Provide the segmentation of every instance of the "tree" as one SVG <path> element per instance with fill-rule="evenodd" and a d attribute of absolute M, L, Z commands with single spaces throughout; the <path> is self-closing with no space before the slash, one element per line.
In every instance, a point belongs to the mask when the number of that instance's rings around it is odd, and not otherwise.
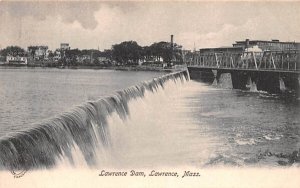
<path fill-rule="evenodd" d="M 37 46 L 29 46 L 28 49 L 28 51 L 30 55 L 34 60 L 35 58 L 35 53 L 38 48 Z"/>
<path fill-rule="evenodd" d="M 66 58 L 73 58 L 81 55 L 81 51 L 78 49 L 69 49 L 71 50 L 66 50 L 65 53 Z"/>
<path fill-rule="evenodd" d="M 102 52 L 103 57 L 107 57 L 105 58 L 110 59 L 112 58 L 112 50 L 104 50 L 104 52 Z"/>
<path fill-rule="evenodd" d="M 145 46 L 142 48 L 142 52 L 141 55 L 147 59 L 148 57 L 152 57 L 154 55 L 153 50 L 150 46 Z"/>
<path fill-rule="evenodd" d="M 52 59 L 55 55 L 51 50 L 48 55 L 48 58 Z"/>
<path fill-rule="evenodd" d="M 22 56 L 26 55 L 25 50 L 18 46 L 8 46 L 10 47 L 6 47 L 6 48 L 1 50 L 0 53 L 0 55 L 5 56 L 10 55 L 15 56 L 20 55 L 18 56 Z"/>
<path fill-rule="evenodd" d="M 162 57 L 164 61 L 165 62 L 169 63 L 172 61 L 182 61 L 182 57 L 181 50 L 182 47 L 174 43 L 172 48 L 172 46 L 171 43 L 163 41 L 157 43 L 153 43 L 147 50 L 151 52 L 147 52 L 147 54 L 152 54 L 150 55 L 155 56 Z"/>
<path fill-rule="evenodd" d="M 171 43 L 162 41 L 161 42 L 155 43 L 153 43 L 150 47 L 151 50 L 153 55 L 155 56 L 162 57 L 165 63 L 166 62 L 171 62 L 172 56 Z"/>
<path fill-rule="evenodd" d="M 175 62 L 176 60 L 177 64 L 178 62 L 183 63 L 183 55 L 182 46 L 175 43 L 174 42 L 173 49 L 173 57 L 172 57 Z"/>
<path fill-rule="evenodd" d="M 122 64 L 138 64 L 138 61 L 141 57 L 142 51 L 142 47 L 137 44 L 137 42 L 133 41 L 126 41 L 119 44 L 113 45 L 112 50 L 112 55 L 114 59 L 118 62 Z"/>
<path fill-rule="evenodd" d="M 183 61 L 186 63 L 188 63 L 192 61 L 194 56 L 194 53 L 190 51 L 189 51 L 183 55 Z"/>
<path fill-rule="evenodd" d="M 78 63 L 78 57 L 80 57 L 82 53 L 79 49 L 70 49 L 68 50 L 67 50 L 63 53 L 65 53 L 66 65 L 77 65 Z"/>

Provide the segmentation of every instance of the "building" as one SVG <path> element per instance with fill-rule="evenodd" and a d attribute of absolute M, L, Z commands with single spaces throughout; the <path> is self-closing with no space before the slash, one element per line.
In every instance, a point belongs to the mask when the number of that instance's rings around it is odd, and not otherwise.
<path fill-rule="evenodd" d="M 60 45 L 60 49 L 64 51 L 65 50 L 70 50 L 70 48 L 69 43 L 61 43 Z"/>
<path fill-rule="evenodd" d="M 300 50 L 300 43 L 294 42 L 281 42 L 278 40 L 267 41 L 263 40 L 251 40 L 247 39 L 244 41 L 236 41 L 236 43 L 234 43 L 232 47 L 228 47 L 210 48 L 204 48 L 200 49 L 200 54 L 204 54 L 202 55 L 213 53 L 234 53 L 249 52 L 253 52 L 274 51 L 279 51 L 296 50 Z"/>
<path fill-rule="evenodd" d="M 191 62 L 193 59 L 193 53 L 189 50 L 182 50 L 182 56 L 183 62 L 188 63 L 186 62 Z"/>
<path fill-rule="evenodd" d="M 1 55 L 0 56 L 0 64 L 5 64 L 6 62 L 6 57 Z"/>
<path fill-rule="evenodd" d="M 143 58 L 138 61 L 139 65 L 141 65 L 151 67 L 163 67 L 163 68 L 167 66 L 167 64 L 168 63 L 164 62 L 163 57 L 159 56 L 144 56 Z"/>
<path fill-rule="evenodd" d="M 6 64 L 13 65 L 27 65 L 27 57 L 21 56 L 14 56 L 8 55 L 6 58 Z"/>
<path fill-rule="evenodd" d="M 38 57 L 43 57 L 44 58 L 47 54 L 48 46 L 38 46 L 37 50 L 35 51 L 35 55 Z"/>
<path fill-rule="evenodd" d="M 28 48 L 28 52 L 31 58 L 35 60 L 44 60 L 46 58 L 47 54 L 48 46 L 29 46 Z"/>
<path fill-rule="evenodd" d="M 262 50 L 263 51 L 277 51 L 296 50 L 300 50 L 300 43 L 296 42 L 280 42 L 280 41 L 276 39 L 270 40 L 272 41 L 258 40 L 251 40 L 247 39 L 244 41 L 235 41 L 237 42 L 233 44 L 233 47 L 240 47 L 244 49 L 245 50 L 249 48 L 252 48 L 256 46 Z"/>
<path fill-rule="evenodd" d="M 61 51 L 60 49 L 56 49 L 53 54 L 53 59 L 54 61 L 58 61 L 62 58 Z"/>
<path fill-rule="evenodd" d="M 104 56 L 101 56 L 97 57 L 97 58 L 99 62 L 105 62 L 110 60 L 106 57 Z"/>
<path fill-rule="evenodd" d="M 295 45 L 298 52 L 299 50 L 300 52 L 300 43 L 296 43 Z"/>
<path fill-rule="evenodd" d="M 242 47 L 220 47 L 218 48 L 204 48 L 200 49 L 200 54 L 204 54 L 219 53 L 236 53 L 243 52 L 244 50 L 244 48 Z"/>
<path fill-rule="evenodd" d="M 69 43 L 61 43 L 60 46 L 60 50 L 59 48 L 60 52 L 60 58 L 65 58 L 66 56 L 66 50 L 70 50 L 70 48 Z"/>

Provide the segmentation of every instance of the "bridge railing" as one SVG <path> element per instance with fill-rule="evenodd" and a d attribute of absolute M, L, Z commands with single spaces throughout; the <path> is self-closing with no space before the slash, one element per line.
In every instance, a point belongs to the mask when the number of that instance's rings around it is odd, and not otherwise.
<path fill-rule="evenodd" d="M 300 71 L 300 52 L 295 50 L 291 51 L 276 51 L 254 52 L 247 52 L 231 53 L 225 52 L 198 54 L 194 55 L 193 60 L 187 66 L 194 66 L 206 68 L 216 68 L 239 69 L 264 70 L 277 70 L 292 71 L 296 71 L 296 72 Z"/>

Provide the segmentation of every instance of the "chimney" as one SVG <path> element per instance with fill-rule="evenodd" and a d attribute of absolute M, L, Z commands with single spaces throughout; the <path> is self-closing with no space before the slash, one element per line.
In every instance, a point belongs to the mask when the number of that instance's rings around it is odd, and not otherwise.
<path fill-rule="evenodd" d="M 171 47 L 173 50 L 173 43 L 174 41 L 173 40 L 174 36 L 172 34 L 171 36 Z"/>
<path fill-rule="evenodd" d="M 246 39 L 245 48 L 248 48 L 249 46 L 249 39 Z"/>

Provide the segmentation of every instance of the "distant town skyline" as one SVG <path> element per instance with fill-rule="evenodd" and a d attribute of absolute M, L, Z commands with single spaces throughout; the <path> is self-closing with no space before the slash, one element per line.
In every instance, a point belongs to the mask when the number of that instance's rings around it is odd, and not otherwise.
<path fill-rule="evenodd" d="M 23 48 L 33 45 L 46 45 L 53 50 L 59 47 L 61 43 L 69 43 L 71 48 L 88 49 L 110 49 L 112 45 L 129 40 L 137 41 L 139 45 L 144 46 L 157 42 L 170 40 L 170 35 L 174 34 L 174 42 L 182 45 L 184 49 L 212 47 L 231 46 L 234 41 L 248 39 L 255 40 L 265 40 L 278 39 L 282 41 L 300 41 L 299 22 L 300 2 L 0 2 L 0 49 L 12 45 L 17 45 Z"/>

